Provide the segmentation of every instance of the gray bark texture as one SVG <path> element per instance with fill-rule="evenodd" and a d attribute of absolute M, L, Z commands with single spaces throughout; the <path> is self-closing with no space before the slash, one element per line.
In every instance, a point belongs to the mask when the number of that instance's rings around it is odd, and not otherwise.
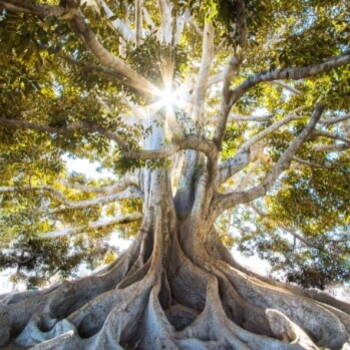
<path fill-rule="evenodd" d="M 5 295 L 0 298 L 0 341 L 3 349 L 62 349 L 66 350 L 129 349 L 267 349 L 349 349 L 350 305 L 336 300 L 324 293 L 309 293 L 298 288 L 271 281 L 246 270 L 237 263 L 220 241 L 210 220 L 203 209 L 206 205 L 198 189 L 203 187 L 201 176 L 195 183 L 194 195 L 184 195 L 184 186 L 176 197 L 178 206 L 171 195 L 169 179 L 166 168 L 145 172 L 143 189 L 145 193 L 144 216 L 141 230 L 129 249 L 107 268 L 91 276 L 68 282 L 63 282 L 48 289 Z M 193 197 L 191 204 L 179 204 L 182 198 L 187 199 Z M 185 216 L 184 208 L 192 207 Z M 176 207 L 180 207 L 181 213 L 177 213 Z"/>

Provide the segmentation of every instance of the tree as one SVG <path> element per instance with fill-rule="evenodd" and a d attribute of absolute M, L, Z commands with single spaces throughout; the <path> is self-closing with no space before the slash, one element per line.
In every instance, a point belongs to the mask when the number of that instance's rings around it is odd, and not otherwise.
<path fill-rule="evenodd" d="M 222 242 L 216 224 L 228 211 L 238 218 L 242 206 L 248 207 L 263 218 L 255 227 L 275 234 L 279 228 L 290 232 L 300 242 L 312 246 L 311 236 L 321 226 L 321 235 L 349 225 L 348 192 L 347 185 L 350 143 L 347 127 L 349 116 L 349 20 L 349 1 L 261 1 L 251 0 L 199 1 L 143 0 L 118 2 L 99 0 L 89 2 L 1 0 L 1 94 L 2 214 L 9 242 L 30 232 L 30 240 L 44 240 L 88 234 L 91 239 L 104 235 L 120 223 L 132 223 L 139 231 L 130 248 L 106 268 L 88 277 L 56 284 L 47 289 L 4 295 L 0 309 L 0 343 L 27 346 L 39 344 L 32 349 L 118 349 L 131 347 L 149 349 L 343 349 L 349 346 L 350 305 L 325 294 L 274 281 L 249 272 L 237 263 Z M 87 182 L 81 176 L 68 176 L 61 157 L 68 154 L 97 160 L 116 174 L 110 183 Z M 321 214 L 315 219 L 311 212 L 311 206 Z"/>

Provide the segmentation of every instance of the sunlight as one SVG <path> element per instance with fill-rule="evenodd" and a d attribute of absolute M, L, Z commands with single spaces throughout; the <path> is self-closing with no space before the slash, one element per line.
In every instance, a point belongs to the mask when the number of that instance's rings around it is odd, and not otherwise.
<path fill-rule="evenodd" d="M 168 87 L 163 90 L 160 90 L 159 95 L 158 95 L 160 99 L 160 103 L 168 108 L 170 108 L 174 106 L 176 102 L 176 98 L 177 96 L 176 92 L 172 91 L 172 89 Z"/>

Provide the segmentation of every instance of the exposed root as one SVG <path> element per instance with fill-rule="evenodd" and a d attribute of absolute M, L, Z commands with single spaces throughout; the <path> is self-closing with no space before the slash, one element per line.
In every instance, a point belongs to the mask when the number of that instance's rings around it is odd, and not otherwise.
<path fill-rule="evenodd" d="M 94 275 L 70 282 L 66 281 L 57 285 L 42 291 L 33 293 L 19 293 L 19 296 L 11 295 L 8 297 L 3 297 L 0 306 L 0 346 L 8 343 L 9 339 L 14 337 L 21 333 L 26 326 L 32 319 L 36 320 L 38 315 L 42 318 L 49 319 L 62 319 L 66 317 L 100 294 L 112 289 L 124 276 L 128 271 L 132 262 L 138 254 L 138 249 L 139 243 L 137 239 L 127 253 L 122 256 L 116 263 L 112 264 L 110 268 Z"/>
<path fill-rule="evenodd" d="M 219 244 L 208 254 L 201 246 L 193 256 L 181 246 L 175 233 L 170 239 L 169 225 L 160 207 L 154 207 L 154 225 L 149 226 L 147 231 L 152 233 L 152 239 L 139 238 L 128 252 L 109 268 L 92 277 L 57 285 L 44 291 L 23 293 L 2 298 L 0 339 L 4 345 L 11 339 L 13 344 L 24 347 L 32 346 L 33 350 L 55 349 L 62 350 L 162 349 L 179 350 L 237 349 L 242 350 L 317 350 L 319 346 L 340 350 L 345 350 L 349 339 L 350 317 L 346 312 L 348 305 L 331 299 L 332 306 L 306 297 L 304 292 L 285 288 L 281 285 L 273 284 L 234 267 Z"/>
<path fill-rule="evenodd" d="M 291 291 L 274 286 L 269 285 L 264 282 L 248 276 L 239 271 L 220 262 L 221 269 L 241 295 L 255 305 L 267 309 L 277 309 L 310 334 L 317 342 L 319 346 L 328 347 L 334 349 L 338 349 L 349 340 L 349 334 L 346 328 L 337 315 L 321 304 L 302 296 L 293 294 Z M 343 313 L 343 318 L 349 318 Z"/>

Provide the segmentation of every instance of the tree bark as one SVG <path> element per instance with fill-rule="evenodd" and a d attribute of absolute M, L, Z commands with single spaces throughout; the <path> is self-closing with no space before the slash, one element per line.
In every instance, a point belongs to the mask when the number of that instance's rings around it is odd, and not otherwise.
<path fill-rule="evenodd" d="M 0 315 L 0 339 L 2 347 L 9 344 L 25 348 L 40 349 L 180 349 L 315 349 L 322 348 L 345 349 L 349 340 L 350 324 L 350 306 L 323 294 L 308 294 L 301 289 L 276 283 L 249 272 L 236 263 L 219 239 L 213 227 L 209 226 L 205 217 L 199 217 L 192 212 L 177 214 L 172 196 L 166 168 L 145 172 L 144 188 L 147 192 L 144 208 L 143 223 L 138 236 L 128 250 L 106 269 L 89 277 L 59 284 L 45 290 L 5 295 L 1 298 Z M 182 210 L 191 205 L 180 205 Z"/>

